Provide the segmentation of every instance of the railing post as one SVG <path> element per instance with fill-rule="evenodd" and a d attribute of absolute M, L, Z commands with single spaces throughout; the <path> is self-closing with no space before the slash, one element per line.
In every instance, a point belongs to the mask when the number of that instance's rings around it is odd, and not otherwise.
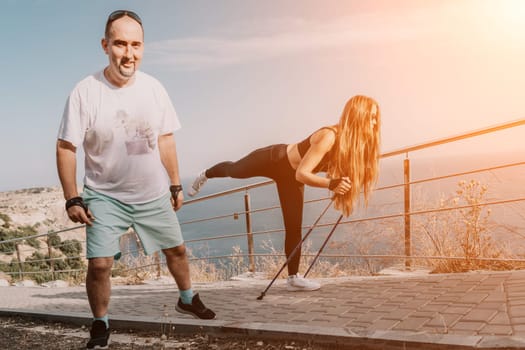
<path fill-rule="evenodd" d="M 52 279 L 55 280 L 54 262 L 54 261 L 52 258 L 52 251 L 50 239 L 50 235 L 48 235 L 47 238 L 48 253 L 50 265 L 50 269 L 52 274 Z"/>
<path fill-rule="evenodd" d="M 411 221 L 410 212 L 411 208 L 410 189 L 410 161 L 407 154 L 407 158 L 404 161 L 404 209 L 405 247 L 405 257 L 406 255 L 405 264 L 405 269 L 409 270 L 411 266 Z"/>
<path fill-rule="evenodd" d="M 19 244 L 17 243 L 16 242 L 15 246 L 19 268 L 19 274 L 20 280 L 23 280 L 23 267 L 22 265 L 20 252 L 19 248 Z"/>
<path fill-rule="evenodd" d="M 158 251 L 154 253 L 154 259 L 156 267 L 156 272 L 157 276 L 155 277 L 158 279 L 160 279 L 161 275 L 160 257 L 160 256 Z"/>
<path fill-rule="evenodd" d="M 254 244 L 251 224 L 250 203 L 250 196 L 247 190 L 244 196 L 245 210 L 246 228 L 247 236 L 247 240 L 249 259 L 249 272 L 255 272 L 254 249 Z"/>

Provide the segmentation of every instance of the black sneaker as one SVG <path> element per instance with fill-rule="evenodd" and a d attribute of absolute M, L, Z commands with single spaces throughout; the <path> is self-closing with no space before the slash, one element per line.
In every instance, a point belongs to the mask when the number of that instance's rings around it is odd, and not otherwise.
<path fill-rule="evenodd" d="M 95 320 L 92 324 L 90 332 L 90 339 L 86 346 L 87 349 L 108 349 L 109 338 L 110 334 L 110 329 L 106 327 L 106 322 L 99 320 Z"/>
<path fill-rule="evenodd" d="M 179 299 L 175 309 L 179 312 L 190 315 L 196 318 L 209 320 L 215 318 L 215 313 L 211 310 L 205 307 L 200 298 L 198 293 L 193 296 L 192 300 L 192 304 L 184 304 L 180 298 Z"/>

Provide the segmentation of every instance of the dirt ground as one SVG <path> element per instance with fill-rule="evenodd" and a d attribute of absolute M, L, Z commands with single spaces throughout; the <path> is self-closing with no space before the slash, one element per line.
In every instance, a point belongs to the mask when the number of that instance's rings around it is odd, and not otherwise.
<path fill-rule="evenodd" d="M 330 348 L 295 341 L 259 340 L 250 338 L 243 339 L 228 337 L 213 337 L 203 334 L 186 335 L 162 339 L 160 334 L 150 334 L 112 332 L 109 349 L 113 350 L 178 349 L 205 350 L 288 350 L 317 350 Z M 57 323 L 49 323 L 39 320 L 11 317 L 0 317 L 0 349 L 22 350 L 26 349 L 37 350 L 61 350 L 84 349 L 88 338 L 88 328 L 73 326 Z"/>

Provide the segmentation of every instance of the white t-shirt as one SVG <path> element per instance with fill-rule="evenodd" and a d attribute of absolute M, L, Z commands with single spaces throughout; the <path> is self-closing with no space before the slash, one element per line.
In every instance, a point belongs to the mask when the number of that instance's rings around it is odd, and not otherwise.
<path fill-rule="evenodd" d="M 83 145 L 85 156 L 85 172 L 84 183 L 92 189 L 128 204 L 144 203 L 158 198 L 167 193 L 169 189 L 168 177 L 161 161 L 157 141 L 159 136 L 170 133 L 180 128 L 180 123 L 167 92 L 158 80 L 140 71 L 135 72 L 135 80 L 132 85 L 120 88 L 114 86 L 105 79 L 103 70 L 87 77 L 76 85 L 67 100 L 57 139 L 68 141 L 76 147 Z"/>

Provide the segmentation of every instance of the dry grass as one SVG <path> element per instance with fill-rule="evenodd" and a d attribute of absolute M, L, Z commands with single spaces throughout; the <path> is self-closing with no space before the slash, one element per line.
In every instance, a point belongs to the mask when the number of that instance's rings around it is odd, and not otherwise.
<path fill-rule="evenodd" d="M 505 261 L 492 261 L 485 259 L 511 259 L 515 258 L 508 246 L 499 243 L 491 237 L 490 222 L 491 209 L 483 206 L 488 187 L 478 181 L 472 180 L 468 181 L 459 181 L 457 191 L 450 197 L 441 199 L 439 208 L 451 208 L 458 207 L 458 210 L 437 212 L 425 215 L 415 221 L 417 246 L 416 255 L 444 257 L 458 257 L 458 259 L 440 259 L 426 260 L 426 264 L 436 273 L 462 272 L 476 270 L 508 270 L 525 267 L 524 263 Z M 467 208 L 460 208 L 467 205 Z"/>

